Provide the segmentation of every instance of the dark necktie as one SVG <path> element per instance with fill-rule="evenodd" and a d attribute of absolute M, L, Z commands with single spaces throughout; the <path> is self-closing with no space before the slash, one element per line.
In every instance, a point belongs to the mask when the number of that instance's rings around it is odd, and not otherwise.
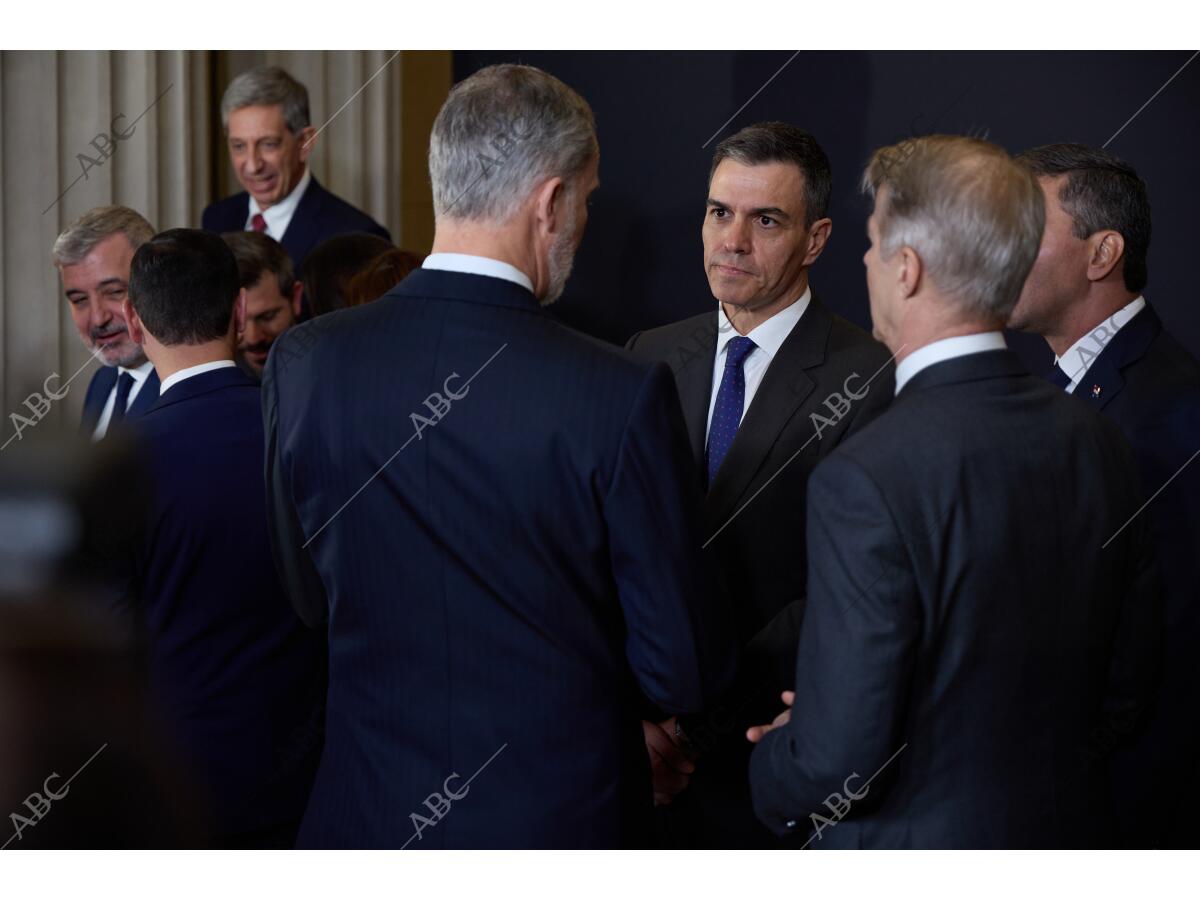
<path fill-rule="evenodd" d="M 251 224 L 252 228 L 255 232 L 264 233 L 267 229 L 267 224 L 264 217 L 261 213 L 257 213 L 252 217 Z"/>
<path fill-rule="evenodd" d="M 707 449 L 707 464 L 708 484 L 712 484 L 727 454 L 739 427 L 743 412 L 745 393 L 745 382 L 743 364 L 746 358 L 757 346 L 747 337 L 739 336 L 731 339 L 726 346 L 725 366 L 717 397 L 709 430 Z"/>
<path fill-rule="evenodd" d="M 1056 363 L 1052 367 L 1051 371 L 1048 373 L 1047 378 L 1051 383 L 1063 390 L 1065 390 L 1070 385 L 1071 381 L 1070 377 L 1064 371 L 1061 366 Z"/>
<path fill-rule="evenodd" d="M 123 372 L 118 375 L 115 400 L 109 423 L 109 428 L 120 423 L 124 420 L 129 397 L 135 379 L 128 372 Z"/>

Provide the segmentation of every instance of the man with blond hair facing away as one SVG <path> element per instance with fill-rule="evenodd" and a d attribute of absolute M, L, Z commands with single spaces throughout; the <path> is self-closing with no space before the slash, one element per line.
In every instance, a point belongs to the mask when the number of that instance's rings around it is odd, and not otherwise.
<path fill-rule="evenodd" d="M 819 465 L 810 479 L 808 519 L 808 610 L 800 631 L 793 708 L 747 735 L 760 743 L 751 757 L 750 777 L 757 814 L 776 833 L 808 834 L 810 846 L 890 848 L 1082 847 L 1107 843 L 1109 819 L 1104 788 L 1105 736 L 1136 721 L 1151 691 L 1159 621 L 1159 586 L 1132 453 L 1114 424 L 1025 370 L 1001 334 L 1039 249 L 1044 222 L 1043 198 L 1035 178 L 995 144 L 966 137 L 930 136 L 883 148 L 873 155 L 862 183 L 874 200 L 864 260 L 875 334 L 896 354 L 896 399 L 890 408 Z"/>

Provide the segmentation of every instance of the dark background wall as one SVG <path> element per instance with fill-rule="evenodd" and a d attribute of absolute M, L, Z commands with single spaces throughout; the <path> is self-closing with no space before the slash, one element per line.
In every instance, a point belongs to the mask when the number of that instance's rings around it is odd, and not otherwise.
<path fill-rule="evenodd" d="M 553 309 L 563 320 L 598 337 L 621 343 L 635 331 L 702 312 L 714 305 L 703 270 L 700 234 L 708 169 L 716 143 L 745 125 L 772 118 L 790 122 L 813 133 L 830 156 L 834 177 L 832 241 L 811 272 L 812 283 L 828 306 L 868 329 L 869 315 L 861 258 L 867 245 L 864 229 L 869 207 L 856 188 L 861 169 L 873 149 L 912 134 L 939 132 L 983 135 L 1015 152 L 1044 143 L 1070 141 L 1101 146 L 1191 57 L 1191 52 L 800 52 L 725 128 L 721 126 L 793 56 L 791 51 L 703 52 L 455 52 L 455 82 L 490 63 L 520 62 L 544 68 L 580 92 L 594 107 L 601 149 L 600 186 L 566 294 Z M 1146 293 L 1171 331 L 1200 357 L 1200 309 L 1190 275 L 1192 256 L 1200 247 L 1200 231 L 1194 213 L 1200 193 L 1194 173 L 1200 150 L 1200 59 L 1183 70 L 1107 148 L 1132 163 L 1148 183 L 1155 220 Z M 1040 338 L 1009 334 L 1010 343 L 1031 365 L 1048 366 L 1048 352 Z"/>

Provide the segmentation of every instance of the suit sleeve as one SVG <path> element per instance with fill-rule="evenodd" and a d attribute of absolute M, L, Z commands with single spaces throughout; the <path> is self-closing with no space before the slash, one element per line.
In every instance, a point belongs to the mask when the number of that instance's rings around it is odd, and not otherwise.
<path fill-rule="evenodd" d="M 1126 552 L 1130 561 L 1127 568 L 1133 575 L 1118 615 L 1105 698 L 1102 727 L 1105 733 L 1095 744 L 1095 748 L 1110 749 L 1135 732 L 1141 724 L 1159 686 L 1165 625 L 1164 616 L 1164 594 L 1150 516 L 1141 510 L 1127 523 L 1124 547 L 1110 548 Z M 1133 480 L 1136 470 L 1130 454 L 1127 467 Z M 1134 495 L 1137 503 L 1141 504 L 1142 498 L 1140 492 Z"/>
<path fill-rule="evenodd" d="M 604 502 L 612 566 L 627 627 L 626 655 L 645 697 L 669 715 L 698 711 L 726 688 L 732 674 L 734 648 L 728 630 L 716 619 L 718 608 L 710 591 L 711 579 L 705 578 L 699 530 L 700 494 L 693 473 L 684 422 L 671 373 L 665 365 L 655 364 L 642 386 L 625 429 L 611 485 Z"/>
<path fill-rule="evenodd" d="M 789 723 L 769 733 L 753 751 L 750 767 L 752 798 L 757 816 L 777 835 L 808 826 L 810 814 L 833 816 L 825 801 L 832 795 L 860 792 L 876 772 L 881 779 L 866 789 L 880 792 L 888 774 L 884 770 L 904 746 L 901 731 L 918 639 L 920 616 L 917 587 L 904 538 L 883 496 L 869 476 L 843 454 L 836 454 L 817 467 L 810 479 L 807 530 L 809 570 L 807 611 L 801 626 L 796 669 L 795 699 Z"/>
<path fill-rule="evenodd" d="M 276 366 L 284 348 L 280 345 L 289 337 L 285 334 L 276 342 L 265 369 L 262 388 L 265 446 L 265 476 L 268 530 L 274 563 L 284 589 L 299 617 L 312 628 L 323 624 L 328 613 L 325 589 L 309 552 L 304 546 L 306 539 L 293 501 L 289 473 L 283 459 L 280 444 Z"/>

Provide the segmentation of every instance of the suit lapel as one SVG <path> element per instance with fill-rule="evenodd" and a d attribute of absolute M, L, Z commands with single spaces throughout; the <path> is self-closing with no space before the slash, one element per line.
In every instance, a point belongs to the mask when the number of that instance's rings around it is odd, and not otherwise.
<path fill-rule="evenodd" d="M 707 519 L 714 525 L 728 518 L 755 478 L 785 428 L 805 406 L 816 384 L 804 370 L 823 363 L 832 320 L 814 294 L 809 307 L 791 332 L 770 364 L 749 408 L 744 417 L 728 453 L 709 490 L 705 506 Z"/>
<path fill-rule="evenodd" d="M 313 176 L 294 212 L 281 242 L 291 259 L 298 265 L 313 247 L 316 241 L 318 224 L 320 220 L 320 211 L 325 191 Z"/>
<path fill-rule="evenodd" d="M 710 314 L 690 330 L 683 345 L 679 348 L 677 358 L 671 361 L 688 431 L 693 457 L 698 467 L 703 470 L 707 425 L 707 417 L 712 388 L 713 366 L 717 337 L 717 314 Z"/>
<path fill-rule="evenodd" d="M 80 424 L 80 433 L 89 437 L 95 429 L 98 422 L 108 396 L 116 379 L 116 367 L 103 366 L 95 375 L 89 387 Z"/>
<path fill-rule="evenodd" d="M 1101 410 L 1117 396 L 1125 384 L 1121 370 L 1142 357 L 1161 329 L 1161 322 L 1148 304 L 1112 338 L 1086 372 L 1073 393 Z"/>

